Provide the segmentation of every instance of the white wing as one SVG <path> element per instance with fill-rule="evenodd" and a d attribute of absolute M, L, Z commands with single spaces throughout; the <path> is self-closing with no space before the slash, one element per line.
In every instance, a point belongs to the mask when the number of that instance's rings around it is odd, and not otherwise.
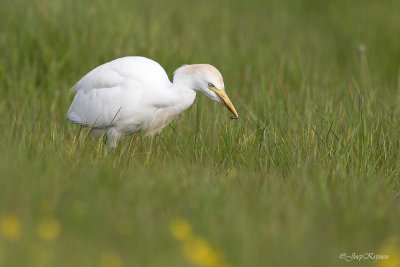
<path fill-rule="evenodd" d="M 165 70 L 155 61 L 142 57 L 123 57 L 104 64 L 94 69 L 82 78 L 72 89 L 77 92 L 67 114 L 67 119 L 73 123 L 80 125 L 89 126 L 96 128 L 103 128 L 109 126 L 121 119 L 130 123 L 139 125 L 144 121 L 148 120 L 158 108 L 168 104 L 171 100 L 167 90 L 171 85 Z"/>

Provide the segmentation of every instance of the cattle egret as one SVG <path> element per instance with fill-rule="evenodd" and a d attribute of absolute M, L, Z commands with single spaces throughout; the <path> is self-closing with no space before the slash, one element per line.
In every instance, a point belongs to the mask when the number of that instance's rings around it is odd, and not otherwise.
<path fill-rule="evenodd" d="M 117 59 L 99 66 L 88 73 L 72 88 L 76 94 L 68 111 L 67 118 L 70 122 L 82 126 L 90 127 L 94 134 L 100 135 L 105 131 L 111 148 L 115 147 L 120 138 L 137 131 L 144 130 L 152 135 L 158 132 L 170 122 L 175 117 L 193 104 L 198 90 L 210 98 L 223 104 L 233 113 L 232 119 L 238 119 L 238 114 L 226 93 L 222 76 L 216 68 L 208 64 L 197 64 L 180 66 L 174 73 L 172 84 L 164 70 L 156 61 L 143 57 L 132 56 Z"/>

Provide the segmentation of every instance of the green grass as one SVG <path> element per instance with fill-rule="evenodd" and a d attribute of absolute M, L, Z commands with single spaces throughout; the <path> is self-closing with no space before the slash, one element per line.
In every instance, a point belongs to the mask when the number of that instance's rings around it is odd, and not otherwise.
<path fill-rule="evenodd" d="M 336 1 L 299 0 L 277 1 L 122 1 L 0 0 L 0 132 L 0 266 L 200 266 L 184 252 L 185 243 L 171 233 L 171 222 L 180 218 L 190 223 L 193 234 L 206 240 L 208 246 L 233 266 L 375 266 L 389 261 L 364 260 L 347 263 L 339 258 L 340 253 L 386 253 L 388 246 L 391 258 L 399 257 L 400 185 L 400 66 L 399 1 L 340 0 Z M 66 121 L 66 113 L 73 97 L 67 90 L 89 70 L 103 63 L 127 55 L 142 55 L 158 61 L 171 77 L 174 70 L 182 64 L 207 63 L 215 65 L 223 74 L 227 91 L 240 116 L 240 120 L 230 120 L 229 112 L 221 105 L 199 95 L 194 105 L 153 138 L 138 134 L 121 142 L 117 149 L 110 151 L 105 143 Z"/>

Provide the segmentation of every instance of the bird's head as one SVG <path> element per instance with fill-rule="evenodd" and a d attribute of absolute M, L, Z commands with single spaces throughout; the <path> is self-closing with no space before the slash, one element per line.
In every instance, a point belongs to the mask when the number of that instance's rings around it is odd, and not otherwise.
<path fill-rule="evenodd" d="M 201 92 L 210 98 L 221 103 L 227 107 L 231 111 L 234 116 L 230 117 L 233 119 L 238 119 L 238 114 L 235 108 L 226 93 L 224 87 L 224 82 L 221 73 L 214 67 L 208 64 L 194 64 L 192 65 L 185 65 L 177 69 L 174 74 L 174 84 L 183 83 L 190 86 L 191 88 Z"/>

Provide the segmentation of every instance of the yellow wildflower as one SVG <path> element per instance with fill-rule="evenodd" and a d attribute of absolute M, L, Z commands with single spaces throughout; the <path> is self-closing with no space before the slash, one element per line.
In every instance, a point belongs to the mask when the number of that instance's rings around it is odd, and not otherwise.
<path fill-rule="evenodd" d="M 182 241 L 191 237 L 192 235 L 192 230 L 190 224 L 185 220 L 180 218 L 175 220 L 171 223 L 171 230 L 174 237 Z"/>
<path fill-rule="evenodd" d="M 1 233 L 4 238 L 9 240 L 11 241 L 15 241 L 19 239 L 21 234 L 21 228 L 19 220 L 14 216 L 12 215 L 5 215 L 7 216 L 3 216 L 0 223 Z"/>
<path fill-rule="evenodd" d="M 100 262 L 100 266 L 103 267 L 121 267 L 123 266 L 123 262 L 119 254 L 114 251 L 107 251 L 101 255 Z"/>
<path fill-rule="evenodd" d="M 45 217 L 41 219 L 40 219 L 37 225 L 37 231 L 39 236 L 43 239 L 47 241 L 53 241 L 57 239 L 60 233 L 61 228 L 60 224 L 57 219 L 56 219 L 52 217 Z"/>
<path fill-rule="evenodd" d="M 181 242 L 182 251 L 185 257 L 191 262 L 199 265 L 205 267 L 228 267 L 232 265 L 226 263 L 223 254 L 215 250 L 210 246 L 206 240 L 193 234 L 190 224 L 186 220 L 182 219 L 175 219 L 171 224 L 171 231 L 173 236 Z"/>
<path fill-rule="evenodd" d="M 377 261 L 377 265 L 380 267 L 400 267 L 400 247 L 395 245 L 396 244 L 395 240 L 390 240 L 383 246 L 379 253 L 381 255 L 388 255 L 389 257 L 388 259 L 384 259 L 380 260 Z"/>
<path fill-rule="evenodd" d="M 212 249 L 206 241 L 201 238 L 195 237 L 188 240 L 183 245 L 183 251 L 186 258 L 192 262 L 196 263 L 201 266 L 210 267 L 217 267 L 226 266 L 220 253 Z"/>

